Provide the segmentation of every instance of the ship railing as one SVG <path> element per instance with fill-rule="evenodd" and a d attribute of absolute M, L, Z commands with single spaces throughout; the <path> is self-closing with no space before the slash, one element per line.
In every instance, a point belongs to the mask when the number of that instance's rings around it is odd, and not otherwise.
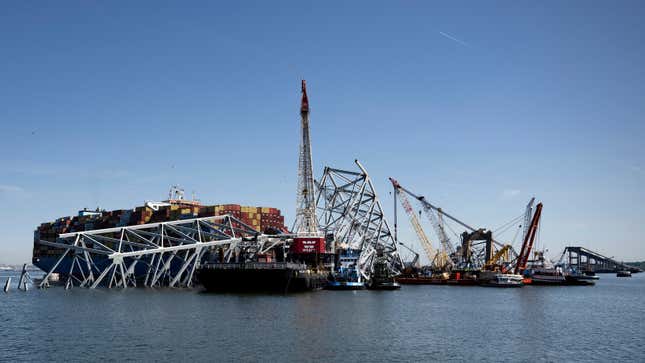
<path fill-rule="evenodd" d="M 242 263 L 208 263 L 203 265 L 202 268 L 211 269 L 268 269 L 266 270 L 275 269 L 295 269 L 299 270 L 303 269 L 307 269 L 307 265 L 303 264 L 288 262 L 270 262 L 266 263 L 260 262 L 246 262 Z"/>

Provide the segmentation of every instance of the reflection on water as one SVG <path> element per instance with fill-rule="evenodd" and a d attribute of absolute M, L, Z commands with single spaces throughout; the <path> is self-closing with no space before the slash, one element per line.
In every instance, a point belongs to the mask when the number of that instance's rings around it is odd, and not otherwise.
<path fill-rule="evenodd" d="M 358 360 L 397 361 L 537 361 L 614 360 L 645 361 L 644 337 L 645 275 L 639 274 L 630 279 L 618 279 L 613 275 L 603 275 L 595 287 L 526 287 L 519 289 L 437 286 L 404 286 L 400 291 L 384 292 L 377 291 L 321 292 L 287 295 L 231 294 L 205 294 L 198 290 L 136 289 L 121 290 L 51 289 L 25 292 L 14 290 L 7 294 L 0 294 L 0 340 L 3 344 L 0 360 L 59 361 L 79 359 L 104 360 L 182 360 L 215 361 L 219 360 L 306 361 Z"/>

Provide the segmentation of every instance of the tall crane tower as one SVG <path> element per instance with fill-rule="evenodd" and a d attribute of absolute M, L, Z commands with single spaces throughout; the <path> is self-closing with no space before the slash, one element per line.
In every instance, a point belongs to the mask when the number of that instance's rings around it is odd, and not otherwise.
<path fill-rule="evenodd" d="M 301 86 L 302 95 L 300 111 L 301 119 L 301 136 L 299 152 L 298 184 L 296 217 L 293 230 L 297 235 L 292 246 L 292 251 L 296 253 L 312 253 L 325 252 L 325 247 L 324 238 L 320 236 L 316 214 L 316 208 L 313 171 L 311 146 L 309 124 L 309 103 L 306 88 L 306 82 L 302 79 Z"/>

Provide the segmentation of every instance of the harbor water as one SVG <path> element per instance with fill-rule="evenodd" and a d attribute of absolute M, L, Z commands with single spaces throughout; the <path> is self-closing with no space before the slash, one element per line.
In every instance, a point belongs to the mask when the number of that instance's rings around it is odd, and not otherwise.
<path fill-rule="evenodd" d="M 77 288 L 66 290 L 59 287 L 25 292 L 14 289 L 0 296 L 0 361 L 154 361 L 165 360 L 188 361 L 460 361 L 520 362 L 527 361 L 645 361 L 645 274 L 636 274 L 631 278 L 618 278 L 611 274 L 601 274 L 597 286 L 545 287 L 529 286 L 519 289 L 440 286 L 404 286 L 400 291 L 324 291 L 286 295 L 234 294 L 208 294 L 196 289 L 162 289 L 92 290 Z M 7 273 L 2 273 L 0 282 L 4 283 Z"/>

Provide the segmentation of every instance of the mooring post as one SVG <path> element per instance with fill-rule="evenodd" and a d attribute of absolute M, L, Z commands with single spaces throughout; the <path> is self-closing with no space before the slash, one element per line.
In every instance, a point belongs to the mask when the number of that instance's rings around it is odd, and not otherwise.
<path fill-rule="evenodd" d="M 27 271 L 27 264 L 23 264 L 23 266 L 21 274 L 18 285 L 18 289 L 20 290 L 27 291 L 28 289 L 28 282 L 31 282 L 31 278 L 28 272 Z"/>

